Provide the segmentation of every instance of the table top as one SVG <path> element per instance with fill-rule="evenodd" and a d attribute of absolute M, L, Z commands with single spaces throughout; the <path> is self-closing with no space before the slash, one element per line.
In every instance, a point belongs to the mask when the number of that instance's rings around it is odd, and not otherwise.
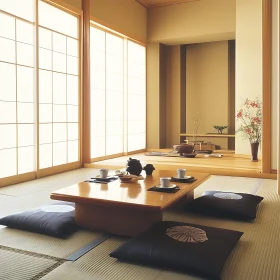
<path fill-rule="evenodd" d="M 192 191 L 211 176 L 207 173 L 196 173 L 186 174 L 186 176 L 192 176 L 197 179 L 197 180 L 192 183 L 184 183 L 172 182 L 170 183 L 175 184 L 180 187 L 180 190 L 175 193 L 165 193 L 161 192 L 147 191 L 147 189 L 160 184 L 160 177 L 177 177 L 176 171 L 172 170 L 155 170 L 152 175 L 148 176 L 142 180 L 139 180 L 135 182 L 122 183 L 118 179 L 107 184 L 83 182 L 52 192 L 50 196 L 52 199 L 66 201 L 81 203 L 102 204 L 116 204 L 125 204 L 139 208 L 141 207 L 150 208 L 154 207 L 164 209 L 186 195 L 188 193 Z"/>

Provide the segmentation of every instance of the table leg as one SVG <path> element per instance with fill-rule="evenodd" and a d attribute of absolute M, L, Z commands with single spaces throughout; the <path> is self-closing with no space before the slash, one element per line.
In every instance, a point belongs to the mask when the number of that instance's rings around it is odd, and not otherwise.
<path fill-rule="evenodd" d="M 75 203 L 75 219 L 77 224 L 85 228 L 92 230 L 98 230 L 114 234 L 128 236 L 134 236 L 149 229 L 153 225 L 158 222 L 162 221 L 162 212 L 160 208 L 152 209 L 136 209 L 122 208 L 121 206 L 99 205 L 86 204 L 80 203 Z"/>
<path fill-rule="evenodd" d="M 187 204 L 194 200 L 194 191 L 192 191 L 187 194 L 187 195 L 183 197 L 172 206 L 170 206 L 174 209 L 180 210 L 184 210 L 186 206 L 186 204 Z"/>

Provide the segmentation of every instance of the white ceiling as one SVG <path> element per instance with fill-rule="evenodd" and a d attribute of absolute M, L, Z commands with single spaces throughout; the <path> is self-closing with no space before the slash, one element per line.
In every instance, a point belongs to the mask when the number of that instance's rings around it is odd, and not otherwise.
<path fill-rule="evenodd" d="M 135 0 L 147 8 L 151 8 L 163 6 L 170 5 L 178 4 L 183 3 L 195 1 L 200 1 L 198 0 Z"/>

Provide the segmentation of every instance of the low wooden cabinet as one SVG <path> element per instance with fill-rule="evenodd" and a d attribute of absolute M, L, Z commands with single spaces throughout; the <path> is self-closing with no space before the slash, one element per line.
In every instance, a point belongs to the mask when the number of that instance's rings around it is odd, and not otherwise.
<path fill-rule="evenodd" d="M 217 138 L 221 139 L 222 138 L 227 138 L 228 140 L 228 149 L 233 150 L 235 149 L 235 145 L 234 141 L 235 135 L 233 134 L 225 134 L 211 133 L 207 133 L 205 134 L 197 134 L 196 136 L 198 140 L 202 138 Z M 191 141 L 193 137 L 193 134 L 191 133 L 181 133 L 180 136 L 180 143 L 182 143 L 187 140 Z M 214 147 L 210 148 L 212 147 L 206 148 L 205 146 L 200 148 L 200 146 L 198 143 L 198 149 L 206 150 L 211 149 L 213 150 L 216 149 L 214 143 L 213 145 L 209 144 L 207 145 L 212 146 Z"/>

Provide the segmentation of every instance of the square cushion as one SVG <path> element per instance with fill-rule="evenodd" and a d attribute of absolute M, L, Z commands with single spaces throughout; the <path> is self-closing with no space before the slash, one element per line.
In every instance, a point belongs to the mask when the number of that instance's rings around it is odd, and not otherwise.
<path fill-rule="evenodd" d="M 223 217 L 231 218 L 236 219 L 252 219 L 256 218 L 257 207 L 259 203 L 263 200 L 263 197 L 258 196 L 250 194 L 242 193 L 237 193 L 214 191 L 207 191 L 202 194 L 202 196 L 196 199 L 188 205 L 187 205 L 185 210 L 201 214 Z"/>
<path fill-rule="evenodd" d="M 0 218 L 0 224 L 9 227 L 21 230 L 33 232 L 47 235 L 62 238 L 64 238 L 74 232 L 78 227 L 75 223 L 75 207 L 74 203 L 66 202 L 56 202 L 49 205 L 46 205 L 10 215 Z"/>
<path fill-rule="evenodd" d="M 152 265 L 165 269 L 173 269 L 213 279 L 219 279 L 225 262 L 235 245 L 243 234 L 242 232 L 199 225 L 186 223 L 168 221 L 164 221 L 157 224 L 147 231 L 139 235 L 134 237 L 122 245 L 109 255 L 120 260 L 141 264 Z"/>

